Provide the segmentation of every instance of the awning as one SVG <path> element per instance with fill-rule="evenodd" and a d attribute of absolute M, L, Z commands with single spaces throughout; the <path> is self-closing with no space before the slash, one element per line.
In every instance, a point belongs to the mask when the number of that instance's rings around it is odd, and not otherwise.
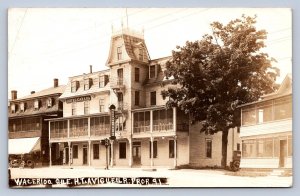
<path fill-rule="evenodd" d="M 30 152 L 39 151 L 40 149 L 40 137 L 36 137 L 32 138 L 23 138 L 13 139 L 9 139 L 9 143 L 8 148 L 9 154 L 17 154 L 15 155 L 30 153 Z"/>

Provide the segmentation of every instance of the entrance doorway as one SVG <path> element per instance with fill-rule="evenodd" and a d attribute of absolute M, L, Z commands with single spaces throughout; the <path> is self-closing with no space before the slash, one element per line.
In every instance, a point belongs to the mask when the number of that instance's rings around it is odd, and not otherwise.
<path fill-rule="evenodd" d="M 86 165 L 87 163 L 87 147 L 85 144 L 83 147 L 83 165 Z"/>
<path fill-rule="evenodd" d="M 140 164 L 141 166 L 141 142 L 133 142 L 133 149 L 132 147 L 133 153 L 132 153 L 133 155 L 133 165 L 139 166 Z"/>
<path fill-rule="evenodd" d="M 287 155 L 287 140 L 280 140 L 280 147 L 279 162 L 279 167 L 285 167 L 285 159 Z"/>

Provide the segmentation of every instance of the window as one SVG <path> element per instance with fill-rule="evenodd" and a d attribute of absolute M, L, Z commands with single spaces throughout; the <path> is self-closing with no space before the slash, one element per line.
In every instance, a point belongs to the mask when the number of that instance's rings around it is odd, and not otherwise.
<path fill-rule="evenodd" d="M 39 105 L 39 100 L 35 100 L 34 103 L 34 109 L 37 110 L 38 110 L 40 106 Z"/>
<path fill-rule="evenodd" d="M 142 61 L 143 61 L 143 49 L 141 47 L 139 50 L 139 60 Z"/>
<path fill-rule="evenodd" d="M 89 114 L 89 101 L 85 101 L 84 104 L 84 114 Z"/>
<path fill-rule="evenodd" d="M 100 99 L 99 102 L 99 112 L 104 112 L 104 99 Z"/>
<path fill-rule="evenodd" d="M 118 101 L 118 110 L 123 110 L 124 109 L 123 98 L 123 93 L 117 93 Z"/>
<path fill-rule="evenodd" d="M 149 74 L 149 78 L 154 78 L 156 74 L 155 71 L 155 65 L 151 65 L 150 68 Z"/>
<path fill-rule="evenodd" d="M 93 144 L 93 159 L 99 159 L 100 156 L 98 155 L 100 155 L 99 152 L 100 145 L 98 144 Z"/>
<path fill-rule="evenodd" d="M 139 68 L 135 68 L 135 82 L 139 82 L 140 78 L 139 79 L 140 73 L 140 69 Z"/>
<path fill-rule="evenodd" d="M 72 150 L 73 158 L 76 159 L 78 158 L 78 145 L 73 145 Z"/>
<path fill-rule="evenodd" d="M 244 108 L 242 110 L 242 125 L 252 125 L 256 123 L 256 115 L 255 106 L 252 106 Z"/>
<path fill-rule="evenodd" d="M 72 81 L 71 86 L 71 91 L 72 93 L 77 91 L 77 90 L 79 87 L 79 81 Z"/>
<path fill-rule="evenodd" d="M 157 141 L 153 141 L 153 158 L 157 158 Z M 151 140 L 149 143 L 149 156 L 151 159 Z"/>
<path fill-rule="evenodd" d="M 206 139 L 206 158 L 212 158 L 212 140 L 210 139 Z"/>
<path fill-rule="evenodd" d="M 120 142 L 119 145 L 119 158 L 122 159 L 126 159 L 126 142 Z"/>
<path fill-rule="evenodd" d="M 237 151 L 240 151 L 240 143 L 237 143 Z"/>
<path fill-rule="evenodd" d="M 242 156 L 245 157 L 256 157 L 256 140 L 243 140 L 242 143 Z"/>
<path fill-rule="evenodd" d="M 122 51 L 121 47 L 117 47 L 117 59 L 120 60 L 122 59 Z"/>
<path fill-rule="evenodd" d="M 140 92 L 139 91 L 135 91 L 135 105 L 138 106 L 139 106 L 140 98 Z"/>
<path fill-rule="evenodd" d="M 89 90 L 91 86 L 92 82 L 92 79 L 90 78 L 86 78 L 88 79 L 84 79 L 84 90 Z"/>
<path fill-rule="evenodd" d="M 267 101 L 269 102 L 264 102 L 257 105 L 256 112 L 257 119 L 256 120 L 257 123 L 262 123 L 267 122 L 272 120 L 272 101 Z"/>
<path fill-rule="evenodd" d="M 150 105 L 156 105 L 156 91 L 152 92 L 150 94 Z"/>
<path fill-rule="evenodd" d="M 72 115 L 76 115 L 76 102 L 73 102 L 72 105 Z"/>
<path fill-rule="evenodd" d="M 11 113 L 15 113 L 16 111 L 16 106 L 17 105 L 13 104 L 11 106 Z"/>
<path fill-rule="evenodd" d="M 49 108 L 53 106 L 52 98 L 48 98 L 47 101 L 47 107 Z"/>
<path fill-rule="evenodd" d="M 118 76 L 117 81 L 117 85 L 123 85 L 123 68 L 121 68 L 117 70 L 117 74 Z"/>
<path fill-rule="evenodd" d="M 25 103 L 23 101 L 20 105 L 20 111 L 23 112 L 24 112 L 26 108 L 25 107 Z"/>
<path fill-rule="evenodd" d="M 105 87 L 105 76 L 103 75 L 99 77 L 99 86 L 100 88 Z"/>
<path fill-rule="evenodd" d="M 275 108 L 274 107 L 275 113 L 275 119 L 273 120 L 277 120 L 291 118 L 292 116 L 292 97 L 286 97 L 279 99 L 275 100 L 275 104 L 274 102 Z"/>
<path fill-rule="evenodd" d="M 174 158 L 174 140 L 169 140 L 169 158 Z"/>

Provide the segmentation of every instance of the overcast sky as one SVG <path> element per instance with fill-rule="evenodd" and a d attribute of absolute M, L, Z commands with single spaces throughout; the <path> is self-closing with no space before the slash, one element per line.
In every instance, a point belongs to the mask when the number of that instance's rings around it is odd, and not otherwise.
<path fill-rule="evenodd" d="M 175 49 L 176 45 L 184 45 L 187 40 L 192 41 L 198 40 L 206 33 L 211 33 L 210 23 L 216 20 L 225 24 L 234 19 L 239 18 L 244 14 L 248 16 L 257 15 L 257 30 L 264 29 L 268 32 L 265 51 L 279 62 L 273 64 L 281 70 L 281 76 L 276 80 L 279 84 L 287 73 L 292 73 L 292 25 L 290 9 L 259 9 L 189 8 L 178 8 L 174 9 L 166 8 L 149 8 L 127 9 L 127 18 L 125 9 L 114 9 L 82 8 L 78 9 L 70 8 L 43 9 L 33 8 L 17 8 L 9 10 L 8 19 L 8 94 L 10 99 L 10 90 L 17 90 L 20 97 L 30 94 L 30 91 L 38 91 L 53 86 L 53 78 L 58 78 L 60 84 L 67 84 L 68 77 L 89 72 L 89 65 L 93 65 L 93 71 L 99 71 L 107 68 L 105 64 L 108 56 L 110 39 L 112 30 L 120 30 L 122 22 L 125 28 L 128 20 L 128 27 L 140 31 L 144 30 L 144 36 L 151 59 L 158 58 L 171 55 L 171 51 Z"/>

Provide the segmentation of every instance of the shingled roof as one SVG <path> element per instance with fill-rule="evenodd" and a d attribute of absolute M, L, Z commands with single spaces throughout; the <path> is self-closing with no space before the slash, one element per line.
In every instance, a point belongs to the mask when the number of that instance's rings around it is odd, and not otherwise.
<path fill-rule="evenodd" d="M 19 101 L 31 99 L 39 97 L 47 96 L 57 94 L 62 94 L 64 91 L 66 86 L 65 85 L 61 85 L 57 87 L 53 87 L 42 90 L 26 96 L 19 98 L 15 100 L 11 100 L 11 102 L 17 102 Z"/>

